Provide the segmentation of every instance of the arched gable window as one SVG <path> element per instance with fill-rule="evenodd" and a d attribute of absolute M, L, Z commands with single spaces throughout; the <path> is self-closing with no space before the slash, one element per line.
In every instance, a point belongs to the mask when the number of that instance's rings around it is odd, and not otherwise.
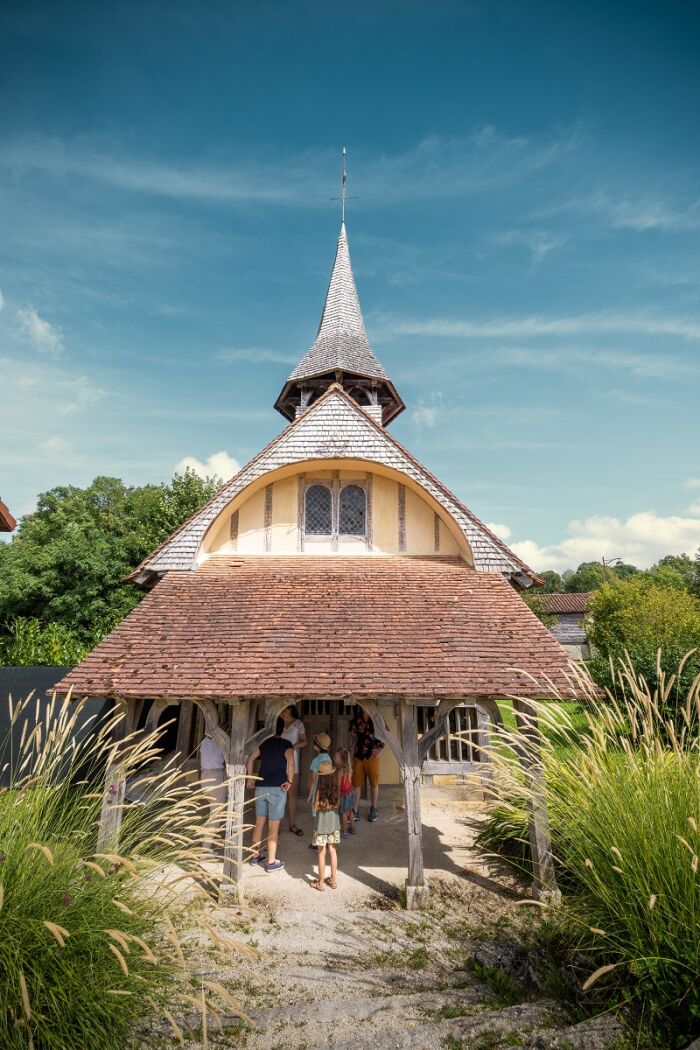
<path fill-rule="evenodd" d="M 366 531 L 366 495 L 364 489 L 358 485 L 350 484 L 342 488 L 339 495 L 339 534 L 347 536 L 364 536 Z"/>
<path fill-rule="evenodd" d="M 332 532 L 332 495 L 329 487 L 321 484 L 312 484 L 305 492 L 305 531 L 306 535 L 330 536 Z"/>

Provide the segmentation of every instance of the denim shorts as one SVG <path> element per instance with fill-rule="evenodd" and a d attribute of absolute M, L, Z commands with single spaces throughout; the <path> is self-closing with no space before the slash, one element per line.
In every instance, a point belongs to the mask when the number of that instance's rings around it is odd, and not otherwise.
<path fill-rule="evenodd" d="M 257 788 L 255 799 L 255 808 L 256 818 L 266 818 L 272 821 L 278 821 L 283 818 L 286 806 L 287 794 L 281 787 L 268 786 Z"/>

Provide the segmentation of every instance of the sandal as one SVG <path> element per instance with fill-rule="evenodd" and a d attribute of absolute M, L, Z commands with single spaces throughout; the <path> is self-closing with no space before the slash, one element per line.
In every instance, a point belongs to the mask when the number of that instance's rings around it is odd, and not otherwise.
<path fill-rule="evenodd" d="M 325 887 L 318 879 L 310 883 L 312 888 L 318 891 L 323 892 Z"/>
<path fill-rule="evenodd" d="M 328 878 L 326 881 L 329 887 L 334 890 L 337 889 L 337 882 L 333 879 Z"/>
<path fill-rule="evenodd" d="M 290 833 L 292 833 L 298 836 L 304 836 L 304 831 L 300 828 L 295 825 L 291 825 L 289 829 Z"/>

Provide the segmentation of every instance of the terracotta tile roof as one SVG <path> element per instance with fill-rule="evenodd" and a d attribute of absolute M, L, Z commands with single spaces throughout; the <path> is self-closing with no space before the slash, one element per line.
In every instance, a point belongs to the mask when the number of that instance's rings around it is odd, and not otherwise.
<path fill-rule="evenodd" d="M 296 698 L 460 697 L 544 694 L 523 672 L 540 679 L 545 674 L 567 695 L 574 693 L 566 676 L 568 656 L 502 575 L 474 572 L 459 558 L 382 557 L 213 557 L 196 572 L 169 572 L 131 614 L 57 687 L 64 694 L 72 685 L 76 695 L 210 698 L 282 696 Z"/>
<path fill-rule="evenodd" d="M 142 571 L 158 572 L 193 568 L 198 548 L 207 529 L 227 504 L 255 480 L 287 464 L 330 458 L 355 459 L 381 464 L 408 475 L 425 488 L 460 525 L 471 547 L 477 570 L 515 575 L 523 574 L 535 582 L 543 581 L 494 534 L 399 442 L 357 405 L 345 391 L 335 384 L 313 405 L 293 422 L 216 493 L 214 497 L 181 526 L 137 567 L 129 578 L 138 580 Z"/>
<path fill-rule="evenodd" d="M 16 527 L 16 521 L 4 503 L 0 499 L 0 531 L 9 532 L 13 531 Z"/>
<path fill-rule="evenodd" d="M 550 593 L 542 594 L 539 599 L 544 612 L 549 614 L 586 613 L 591 596 L 591 592 L 582 592 L 580 593 Z"/>

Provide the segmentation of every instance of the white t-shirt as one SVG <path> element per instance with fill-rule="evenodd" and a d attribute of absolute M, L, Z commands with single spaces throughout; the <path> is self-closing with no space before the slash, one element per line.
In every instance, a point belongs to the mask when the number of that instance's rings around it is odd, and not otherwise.
<path fill-rule="evenodd" d="M 301 738 L 305 733 L 303 722 L 299 718 L 283 729 L 282 738 L 290 743 L 293 747 L 300 742 Z M 299 749 L 295 748 L 294 755 L 295 773 L 299 773 Z"/>
<path fill-rule="evenodd" d="M 199 746 L 200 764 L 202 769 L 220 769 L 224 767 L 224 758 L 218 744 L 210 738 L 205 736 L 202 740 Z"/>

